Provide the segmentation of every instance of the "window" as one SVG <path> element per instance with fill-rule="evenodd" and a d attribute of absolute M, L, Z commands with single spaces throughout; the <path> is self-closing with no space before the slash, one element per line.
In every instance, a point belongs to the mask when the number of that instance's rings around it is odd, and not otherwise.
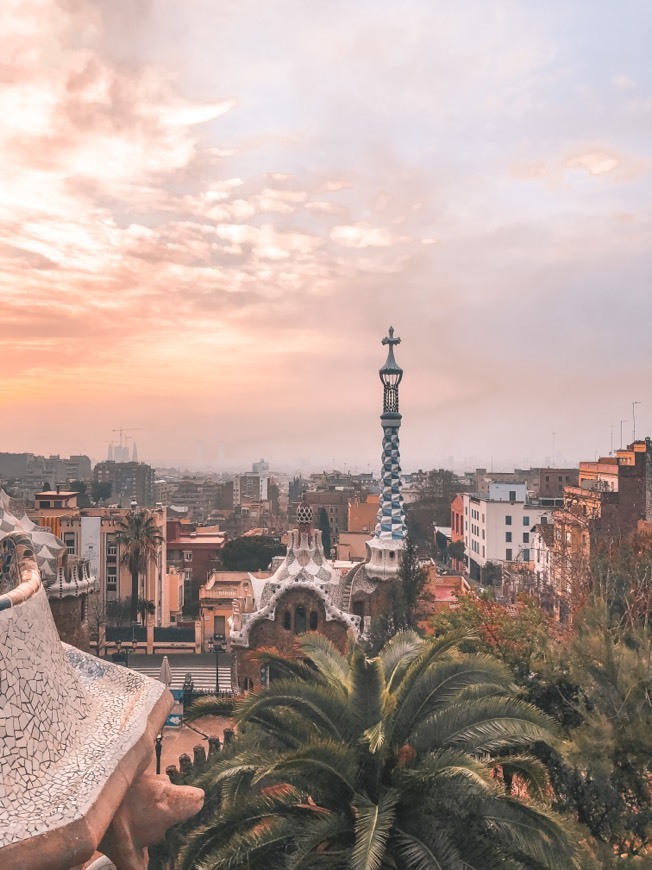
<path fill-rule="evenodd" d="M 529 549 L 524 549 L 523 552 L 523 561 L 529 561 L 530 559 L 530 553 Z"/>
<path fill-rule="evenodd" d="M 310 616 L 310 622 L 309 620 L 310 629 L 314 631 L 318 628 L 318 611 L 311 611 Z"/>
<path fill-rule="evenodd" d="M 485 555 L 485 548 L 483 544 L 482 551 L 482 556 L 484 559 Z"/>
<path fill-rule="evenodd" d="M 76 537 L 74 532 L 64 532 L 63 537 L 63 541 L 67 548 L 68 554 L 72 555 L 76 555 Z"/>
<path fill-rule="evenodd" d="M 192 551 L 185 551 L 184 550 L 183 555 L 184 562 L 188 562 L 192 561 L 192 555 L 193 557 Z"/>
<path fill-rule="evenodd" d="M 106 581 L 107 587 L 114 588 L 117 586 L 117 566 L 108 566 L 106 573 Z"/>
<path fill-rule="evenodd" d="M 524 532 L 523 535 L 523 543 L 529 543 L 529 533 Z"/>
<path fill-rule="evenodd" d="M 549 475 L 546 475 L 545 477 L 545 481 L 548 482 L 549 482 Z"/>
<path fill-rule="evenodd" d="M 509 491 L 509 500 L 512 502 L 516 501 L 516 491 Z"/>
<path fill-rule="evenodd" d="M 285 630 L 290 630 L 291 628 L 291 612 L 286 610 L 284 613 L 283 626 Z"/>
<path fill-rule="evenodd" d="M 506 560 L 508 561 L 512 561 L 512 550 L 511 548 L 507 548 L 506 551 Z"/>
<path fill-rule="evenodd" d="M 298 605 L 295 609 L 294 620 L 294 628 L 295 634 L 303 634 L 306 630 L 306 613 L 305 609 L 302 605 Z"/>
<path fill-rule="evenodd" d="M 512 516 L 510 515 L 506 515 L 505 518 L 505 524 L 508 525 L 512 525 Z"/>
<path fill-rule="evenodd" d="M 106 553 L 107 556 L 117 556 L 117 544 L 113 541 L 107 542 Z"/>
<path fill-rule="evenodd" d="M 525 515 L 523 517 L 523 525 L 525 526 L 529 526 L 530 524 L 530 517 Z"/>
<path fill-rule="evenodd" d="M 510 532 L 506 532 L 505 536 L 505 540 L 507 543 L 511 543 L 512 541 L 512 533 Z"/>
<path fill-rule="evenodd" d="M 484 541 L 485 537 L 485 530 L 483 527 L 482 532 L 482 538 Z"/>

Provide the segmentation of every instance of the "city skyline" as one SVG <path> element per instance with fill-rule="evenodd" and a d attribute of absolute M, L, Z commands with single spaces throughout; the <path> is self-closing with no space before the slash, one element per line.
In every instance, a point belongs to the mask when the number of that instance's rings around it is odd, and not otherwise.
<path fill-rule="evenodd" d="M 4 325 L 5 375 L 0 389 L 0 438 L 5 451 L 106 456 L 114 427 L 137 427 L 138 458 L 153 465 L 246 467 L 261 455 L 281 467 L 380 467 L 381 341 L 391 323 L 401 337 L 401 458 L 406 471 L 476 458 L 479 465 L 570 463 L 607 453 L 632 440 L 634 401 L 637 437 L 652 434 L 651 352 L 648 334 L 652 319 L 649 125 L 652 103 L 647 42 L 652 12 L 646 3 L 571 2 L 541 5 L 426 2 L 307 5 L 294 2 L 221 6 L 202 0 L 184 4 L 25 0 L 0 14 L 5 62 L 0 100 L 4 122 L 0 137 L 0 313 Z"/>

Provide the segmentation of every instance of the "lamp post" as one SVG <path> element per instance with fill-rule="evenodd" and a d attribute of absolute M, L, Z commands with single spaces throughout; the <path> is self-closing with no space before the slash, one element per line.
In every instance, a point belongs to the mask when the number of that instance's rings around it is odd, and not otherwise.
<path fill-rule="evenodd" d="M 225 636 L 221 634 L 217 634 L 208 638 L 208 644 L 209 652 L 215 652 L 216 660 L 216 683 L 215 688 L 216 694 L 219 693 L 219 655 L 225 651 Z"/>
<path fill-rule="evenodd" d="M 129 654 L 130 652 L 129 645 L 125 644 L 124 649 L 125 663 L 125 667 L 129 668 Z M 131 650 L 134 654 L 136 651 L 138 641 L 135 637 L 135 634 L 132 630 Z M 119 655 L 123 650 L 123 642 L 120 638 L 116 642 L 116 648 Z"/>
<path fill-rule="evenodd" d="M 156 770 L 156 775 L 160 774 L 162 746 L 163 735 L 160 732 L 155 739 Z"/>

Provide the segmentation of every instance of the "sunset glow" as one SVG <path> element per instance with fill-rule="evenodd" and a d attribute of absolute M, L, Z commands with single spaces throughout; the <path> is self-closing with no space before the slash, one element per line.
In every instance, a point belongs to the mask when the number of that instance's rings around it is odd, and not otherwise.
<path fill-rule="evenodd" d="M 610 427 L 628 416 L 636 398 L 638 435 L 652 434 L 652 307 L 650 6 L 636 0 L 538 4 L 367 0 L 325 3 L 97 0 L 8 0 L 0 12 L 3 65 L 0 80 L 0 282 L 4 372 L 0 393 L 2 451 L 81 453 L 102 459 L 115 426 L 138 426 L 138 456 L 151 464 L 225 461 L 232 468 L 263 455 L 277 465 L 379 464 L 380 340 L 391 322 L 402 337 L 402 455 L 406 469 L 475 460 L 544 463 L 556 430 L 558 458 L 569 462 L 609 451 Z"/>

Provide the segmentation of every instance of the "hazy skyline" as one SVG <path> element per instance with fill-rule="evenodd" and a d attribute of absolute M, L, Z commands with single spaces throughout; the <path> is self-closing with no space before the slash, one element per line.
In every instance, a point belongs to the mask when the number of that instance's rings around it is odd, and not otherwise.
<path fill-rule="evenodd" d="M 652 434 L 651 255 L 652 7 L 646 2 L 471 2 L 358 0 L 356 4 L 193 0 L 10 0 L 0 11 L 3 57 L 0 80 L 0 314 L 3 327 L 4 376 L 0 394 L 0 450 L 88 454 L 101 460 L 117 426 L 136 427 L 139 459 L 156 464 L 195 465 L 214 466 L 221 454 L 230 468 L 261 458 L 286 467 L 379 467 L 382 339 L 391 322 L 403 340 L 395 355 L 406 372 L 401 389 L 403 467 L 409 470 L 465 460 L 543 464 L 555 448 L 557 460 L 590 459 L 614 446 L 632 439 L 631 404 L 636 400 L 636 435 Z"/>

